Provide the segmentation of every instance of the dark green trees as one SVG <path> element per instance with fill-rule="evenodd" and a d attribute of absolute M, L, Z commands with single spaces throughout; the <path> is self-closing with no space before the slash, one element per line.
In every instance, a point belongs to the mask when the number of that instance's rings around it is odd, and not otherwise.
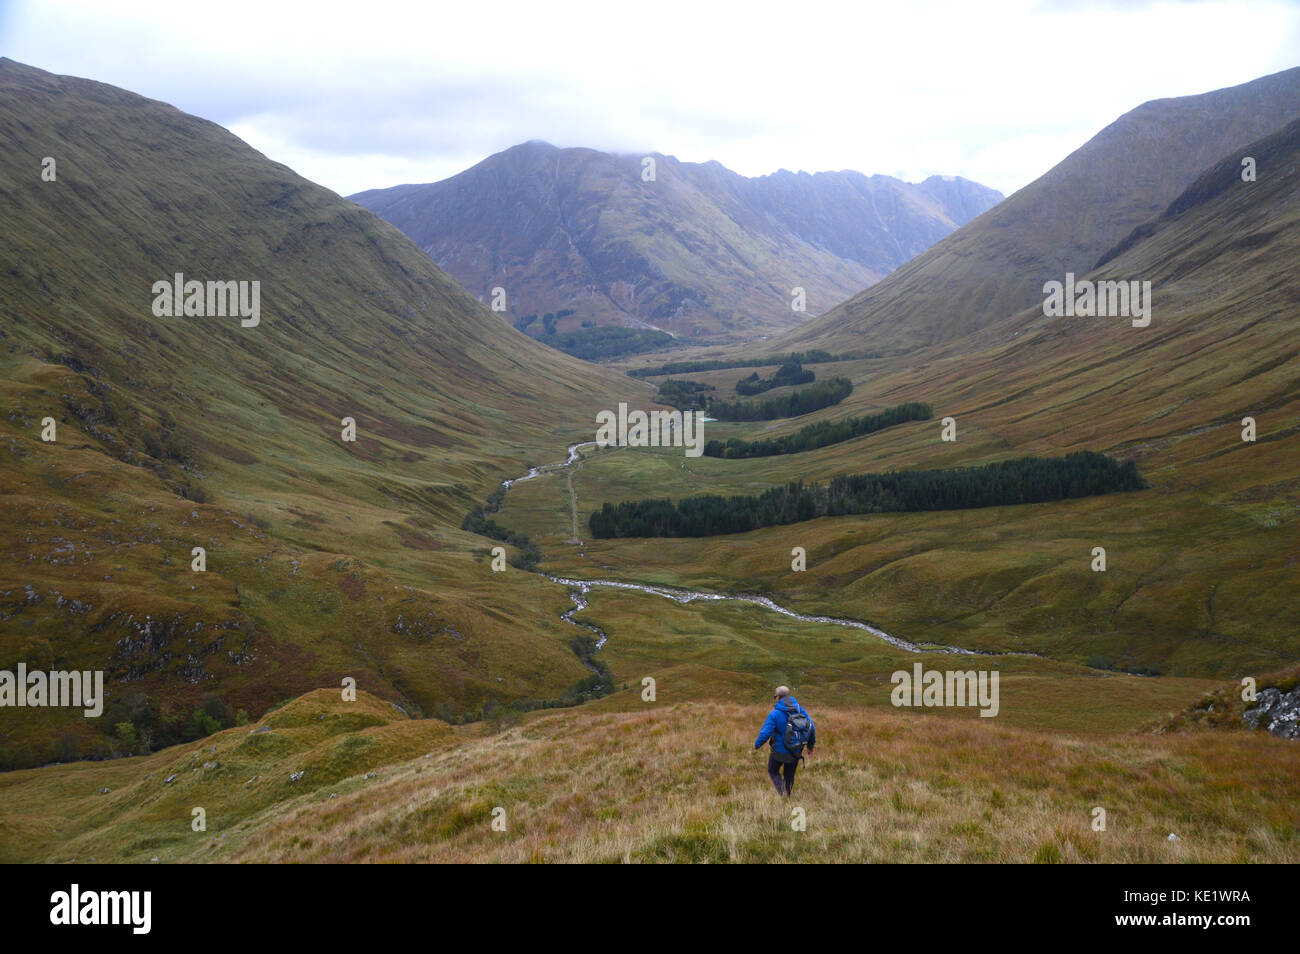
<path fill-rule="evenodd" d="M 742 532 L 767 526 L 788 524 L 823 516 L 885 512 L 944 510 L 1033 503 L 1146 488 L 1133 461 L 1122 463 L 1098 453 L 1084 451 L 1057 458 L 1025 458 L 969 468 L 854 475 L 834 478 L 826 485 L 795 482 L 770 489 L 757 496 L 706 496 L 687 498 L 674 505 L 669 499 L 608 503 L 592 514 L 588 524 L 594 537 L 698 536 Z"/>

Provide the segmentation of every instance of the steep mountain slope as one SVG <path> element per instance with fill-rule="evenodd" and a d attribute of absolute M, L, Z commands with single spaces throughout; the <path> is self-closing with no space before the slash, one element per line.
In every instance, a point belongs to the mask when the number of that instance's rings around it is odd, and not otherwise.
<path fill-rule="evenodd" d="M 1200 95 L 1151 101 L 1125 114 L 1043 176 L 873 286 L 772 343 L 775 352 L 817 346 L 838 352 L 852 347 L 887 353 L 956 338 L 1042 300 L 1043 282 L 1063 279 L 1067 270 L 1082 275 L 1135 227 L 1160 213 L 1203 170 L 1232 149 L 1278 129 L 1300 113 L 1300 67 L 1234 87 Z"/>
<path fill-rule="evenodd" d="M 215 710 L 260 712 L 276 701 L 349 674 L 383 696 L 454 714 L 492 697 L 552 696 L 587 675 L 554 613 L 538 618 L 537 607 L 563 595 L 537 592 L 537 578 L 488 572 L 483 539 L 459 531 L 462 515 L 498 483 L 568 439 L 590 439 L 596 409 L 646 393 L 645 386 L 541 347 L 470 297 L 395 228 L 255 152 L 220 127 L 119 89 L 0 61 L 0 256 L 6 264 L 0 283 L 0 506 L 4 510 L 0 576 L 0 665 L 106 670 L 115 708 L 99 722 L 56 709 L 4 710 L 0 763 L 28 764 L 60 754 L 94 753 L 117 722 L 139 716 L 158 736 L 211 693 Z M 245 328 L 238 317 L 157 317 L 152 286 L 180 272 L 189 280 L 260 281 L 260 324 Z M 206 573 L 190 570 L 195 546 L 206 549 Z M 46 417 L 57 422 L 56 441 L 42 440 Z M 344 418 L 355 419 L 356 441 L 343 440 Z M 42 178 L 45 156 L 55 159 L 53 182 Z"/>
<path fill-rule="evenodd" d="M 643 157 L 610 155 L 589 149 L 559 149 L 543 142 L 528 142 L 492 156 L 467 171 L 441 182 L 363 192 L 351 198 L 398 226 L 473 294 L 487 299 L 494 287 L 506 288 L 508 309 L 516 317 L 573 310 L 556 324 L 561 331 L 580 327 L 582 322 L 658 327 L 686 337 L 715 337 L 786 328 L 803 316 L 791 310 L 792 288 L 806 288 L 808 314 L 817 314 L 891 271 L 1002 198 L 999 193 L 956 177 L 933 177 L 918 185 L 854 172 L 780 173 L 749 180 L 714 162 L 695 164 L 655 153 L 654 181 L 643 181 Z M 539 319 L 526 330 L 541 332 Z"/>

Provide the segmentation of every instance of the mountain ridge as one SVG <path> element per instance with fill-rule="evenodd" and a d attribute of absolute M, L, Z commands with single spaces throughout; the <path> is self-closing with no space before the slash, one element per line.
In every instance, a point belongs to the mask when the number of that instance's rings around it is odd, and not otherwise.
<path fill-rule="evenodd" d="M 793 287 L 805 288 L 809 314 L 819 311 L 886 274 L 998 199 L 1001 194 L 959 177 L 933 177 L 916 184 L 849 171 L 808 173 L 783 170 L 753 178 L 738 175 L 716 161 L 689 163 L 664 154 L 611 154 L 584 147 L 562 148 L 535 139 L 509 148 L 446 180 L 360 192 L 350 198 L 396 224 L 472 293 L 486 299 L 494 287 L 506 288 L 508 308 L 517 320 L 531 313 L 575 311 L 556 322 L 560 331 L 580 328 L 583 322 L 662 328 L 682 337 L 725 338 L 789 327 L 798 317 L 792 306 Z M 642 180 L 646 159 L 654 160 L 654 181 Z"/>
<path fill-rule="evenodd" d="M 771 342 L 774 352 L 816 347 L 836 352 L 853 347 L 896 353 L 956 338 L 1041 301 L 1042 284 L 1072 271 L 1081 275 L 1137 227 L 1161 214 L 1193 180 L 1230 151 L 1281 128 L 1300 113 L 1300 66 L 1236 86 L 1192 96 L 1150 100 L 1116 119 L 1042 176 L 941 241 L 881 281 Z"/>

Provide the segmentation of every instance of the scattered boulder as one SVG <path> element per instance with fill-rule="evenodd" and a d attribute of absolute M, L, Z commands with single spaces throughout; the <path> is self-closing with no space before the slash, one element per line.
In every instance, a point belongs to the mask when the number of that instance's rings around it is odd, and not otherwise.
<path fill-rule="evenodd" d="M 295 782 L 299 781 L 304 775 L 304 771 L 300 771 L 290 774 L 290 781 Z"/>
<path fill-rule="evenodd" d="M 1255 706 L 1246 710 L 1243 715 L 1244 722 L 1252 728 L 1263 728 L 1275 735 L 1287 739 L 1300 739 L 1300 685 L 1286 693 L 1272 687 L 1260 690 L 1255 701 Z"/>

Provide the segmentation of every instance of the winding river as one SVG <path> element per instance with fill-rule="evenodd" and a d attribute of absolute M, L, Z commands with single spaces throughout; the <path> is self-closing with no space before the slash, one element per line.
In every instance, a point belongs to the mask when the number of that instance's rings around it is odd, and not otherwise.
<path fill-rule="evenodd" d="M 568 448 L 568 457 L 566 461 L 552 464 L 531 467 L 527 473 L 519 477 L 505 480 L 501 485 L 507 491 L 517 484 L 534 478 L 543 474 L 565 469 L 577 461 L 580 457 L 580 450 L 585 447 L 597 446 L 596 440 L 572 445 Z"/>
<path fill-rule="evenodd" d="M 755 594 L 723 594 L 672 587 L 603 579 L 580 579 L 544 574 L 551 582 L 568 587 L 574 606 L 560 615 L 564 621 L 595 633 L 597 637 L 597 649 L 602 648 L 608 636 L 599 626 L 574 619 L 575 615 L 588 606 L 587 595 L 595 588 L 630 590 L 673 600 L 678 603 L 730 601 L 755 605 L 800 622 L 826 624 L 863 631 L 897 648 L 908 652 L 971 655 L 1014 655 L 1035 656 L 1039 654 L 986 651 L 933 644 L 918 644 L 902 639 L 866 622 L 847 618 L 803 614 L 780 605 L 767 596 Z M 578 461 L 583 448 L 596 446 L 595 440 L 569 446 L 565 462 L 531 467 L 527 474 L 501 482 L 506 491 L 516 484 L 544 474 L 561 471 Z"/>

